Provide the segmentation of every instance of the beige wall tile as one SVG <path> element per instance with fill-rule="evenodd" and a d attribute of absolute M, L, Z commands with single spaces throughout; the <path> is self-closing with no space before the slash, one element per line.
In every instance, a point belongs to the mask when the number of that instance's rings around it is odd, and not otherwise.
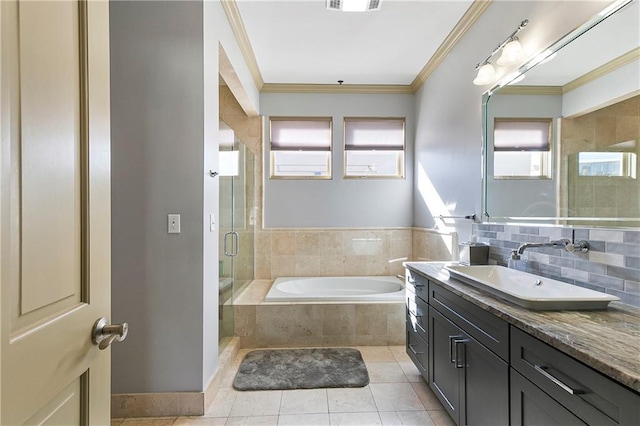
<path fill-rule="evenodd" d="M 379 255 L 377 256 L 372 256 L 368 257 L 367 262 L 366 276 L 386 276 L 390 275 L 389 259 L 388 256 Z"/>
<path fill-rule="evenodd" d="M 400 334 L 395 334 L 387 335 L 387 340 L 386 344 L 389 345 L 402 345 L 406 344 L 406 333 L 402 333 Z"/>
<path fill-rule="evenodd" d="M 323 329 L 322 334 L 325 336 L 331 336 L 336 335 L 343 336 L 356 334 L 355 325 L 355 305 L 351 304 L 341 304 L 339 305 L 328 305 L 322 306 L 322 323 Z"/>
<path fill-rule="evenodd" d="M 296 255 L 296 237 L 294 231 L 275 231 L 271 233 L 272 244 L 272 255 Z"/>
<path fill-rule="evenodd" d="M 405 313 L 404 304 L 388 304 L 387 309 L 387 335 L 404 335 L 406 324 L 406 320 Z"/>
<path fill-rule="evenodd" d="M 347 335 L 341 336 L 337 335 L 323 336 L 322 342 L 322 346 L 326 347 L 345 346 L 352 346 L 356 344 L 356 338 L 355 334 L 351 335 Z"/>
<path fill-rule="evenodd" d="M 367 276 L 367 271 L 368 257 L 365 255 L 356 256 L 358 255 L 345 255 L 344 272 L 345 276 Z"/>
<path fill-rule="evenodd" d="M 290 255 L 273 255 L 271 262 L 271 278 L 275 279 L 279 277 L 290 277 L 295 276 L 296 272 L 296 256 Z"/>
<path fill-rule="evenodd" d="M 387 346 L 387 335 L 356 335 L 356 345 L 361 346 Z"/>
<path fill-rule="evenodd" d="M 367 305 L 359 304 L 355 306 L 355 312 L 356 336 L 368 335 L 387 336 L 387 320 L 386 307 L 383 305 Z M 386 342 L 382 344 L 386 345 Z"/>
<path fill-rule="evenodd" d="M 295 275 L 297 276 L 308 277 L 321 276 L 323 272 L 324 268 L 324 260 L 322 256 L 316 255 L 297 255 L 295 258 Z"/>
<path fill-rule="evenodd" d="M 319 232 L 319 244 L 320 254 L 327 255 L 331 255 L 343 257 L 344 253 L 344 235 L 343 231 L 324 230 Z"/>
<path fill-rule="evenodd" d="M 345 266 L 346 262 L 344 256 L 340 255 L 325 255 L 320 257 L 321 270 L 318 275 L 321 276 L 333 276 L 340 277 L 345 275 Z"/>
<path fill-rule="evenodd" d="M 289 306 L 289 316 L 288 320 L 291 323 L 290 328 L 291 337 L 310 336 L 322 336 L 323 305 L 299 304 L 294 304 Z"/>
<path fill-rule="evenodd" d="M 237 336 L 252 336 L 255 334 L 256 314 L 256 305 L 234 305 L 234 314 L 235 332 Z"/>
<path fill-rule="evenodd" d="M 295 231 L 295 249 L 297 255 L 320 255 L 320 231 Z"/>

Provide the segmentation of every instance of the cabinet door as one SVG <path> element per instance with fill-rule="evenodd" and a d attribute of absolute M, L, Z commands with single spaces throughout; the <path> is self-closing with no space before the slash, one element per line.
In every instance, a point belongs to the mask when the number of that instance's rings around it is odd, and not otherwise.
<path fill-rule="evenodd" d="M 431 388 L 442 403 L 453 419 L 459 419 L 459 368 L 456 367 L 453 351 L 453 341 L 457 338 L 462 338 L 463 334 L 460 329 L 433 308 L 429 308 L 429 383 Z"/>
<path fill-rule="evenodd" d="M 556 425 L 561 426 L 584 425 L 586 424 L 574 415 L 567 409 L 513 369 L 511 369 L 510 389 L 511 397 L 511 426 L 552 426 Z"/>
<path fill-rule="evenodd" d="M 462 366 L 459 373 L 463 376 L 460 392 L 460 425 L 489 425 L 496 426 L 509 424 L 509 369 L 508 364 L 484 346 L 470 336 L 464 335 L 464 342 L 454 343 L 457 347 L 454 352 L 457 357 L 457 365 Z"/>

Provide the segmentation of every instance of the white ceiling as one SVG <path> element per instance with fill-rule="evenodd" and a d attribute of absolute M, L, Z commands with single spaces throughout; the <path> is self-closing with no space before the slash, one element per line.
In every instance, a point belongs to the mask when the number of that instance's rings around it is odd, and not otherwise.
<path fill-rule="evenodd" d="M 391 84 L 410 85 L 473 2 L 469 0 L 436 1 L 432 0 L 383 0 L 380 10 L 361 13 L 332 11 L 325 9 L 325 0 L 237 0 L 238 7 L 259 68 L 265 83 L 320 84 L 334 84 L 341 79 L 346 84 Z"/>
<path fill-rule="evenodd" d="M 640 2 L 635 1 L 611 16 L 560 50 L 555 58 L 528 71 L 525 79 L 517 84 L 521 85 L 563 86 L 568 83 L 640 46 Z"/>

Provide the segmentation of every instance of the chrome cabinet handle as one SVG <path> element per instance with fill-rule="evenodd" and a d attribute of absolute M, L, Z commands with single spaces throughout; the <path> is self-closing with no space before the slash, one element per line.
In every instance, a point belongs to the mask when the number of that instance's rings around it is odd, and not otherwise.
<path fill-rule="evenodd" d="M 422 355 L 425 353 L 423 352 L 417 352 L 413 347 L 413 345 L 409 344 L 408 347 L 410 350 L 415 356 Z"/>
<path fill-rule="evenodd" d="M 534 369 L 544 376 L 546 378 L 551 381 L 565 391 L 570 394 L 574 395 L 578 394 L 582 394 L 585 392 L 579 389 L 574 389 L 567 385 L 547 371 L 548 367 L 544 366 L 534 365 Z"/>
<path fill-rule="evenodd" d="M 455 364 L 456 362 L 457 357 L 457 353 L 453 353 L 455 352 L 457 348 L 454 348 L 454 340 L 460 337 L 459 336 L 453 335 L 450 336 L 449 337 L 449 355 L 450 363 Z"/>
<path fill-rule="evenodd" d="M 95 322 L 92 332 L 92 342 L 98 346 L 100 350 L 104 350 L 114 341 L 123 341 L 127 337 L 128 331 L 128 324 L 126 323 L 112 325 L 108 323 L 107 318 L 103 317 Z"/>
<path fill-rule="evenodd" d="M 465 366 L 464 355 L 465 355 L 464 348 L 465 348 L 464 344 L 467 340 L 460 338 L 456 338 L 454 339 L 453 339 L 455 355 L 455 361 L 454 363 L 456 368 L 464 368 Z M 458 345 L 462 343 L 462 351 L 458 351 Z M 459 354 L 462 353 L 462 362 L 460 359 Z"/>

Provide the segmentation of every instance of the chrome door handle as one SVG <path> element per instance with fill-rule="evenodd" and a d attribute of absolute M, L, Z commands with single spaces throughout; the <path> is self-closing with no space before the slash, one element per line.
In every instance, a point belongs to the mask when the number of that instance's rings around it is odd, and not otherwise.
<path fill-rule="evenodd" d="M 231 232 L 226 232 L 223 237 L 223 249 L 224 255 L 228 256 L 232 256 L 232 254 L 228 252 L 227 245 L 227 236 L 231 234 Z"/>
<path fill-rule="evenodd" d="M 128 331 L 128 324 L 126 323 L 112 325 L 108 323 L 107 318 L 103 317 L 95 322 L 92 333 L 92 342 L 98 346 L 100 350 L 104 350 L 114 341 L 122 341 L 127 337 Z"/>
<path fill-rule="evenodd" d="M 225 232 L 223 239 L 223 250 L 225 255 L 230 257 L 234 257 L 237 256 L 239 247 L 239 236 L 238 232 L 234 231 L 230 231 L 226 233 Z M 233 245 L 232 247 L 233 251 L 229 253 L 227 246 L 227 236 L 228 236 L 230 235 L 232 236 L 234 241 L 232 241 Z"/>
<path fill-rule="evenodd" d="M 236 256 L 238 255 L 239 247 L 239 236 L 238 232 L 234 231 L 231 232 L 234 237 L 235 241 L 234 251 L 232 255 L 232 256 Z"/>

